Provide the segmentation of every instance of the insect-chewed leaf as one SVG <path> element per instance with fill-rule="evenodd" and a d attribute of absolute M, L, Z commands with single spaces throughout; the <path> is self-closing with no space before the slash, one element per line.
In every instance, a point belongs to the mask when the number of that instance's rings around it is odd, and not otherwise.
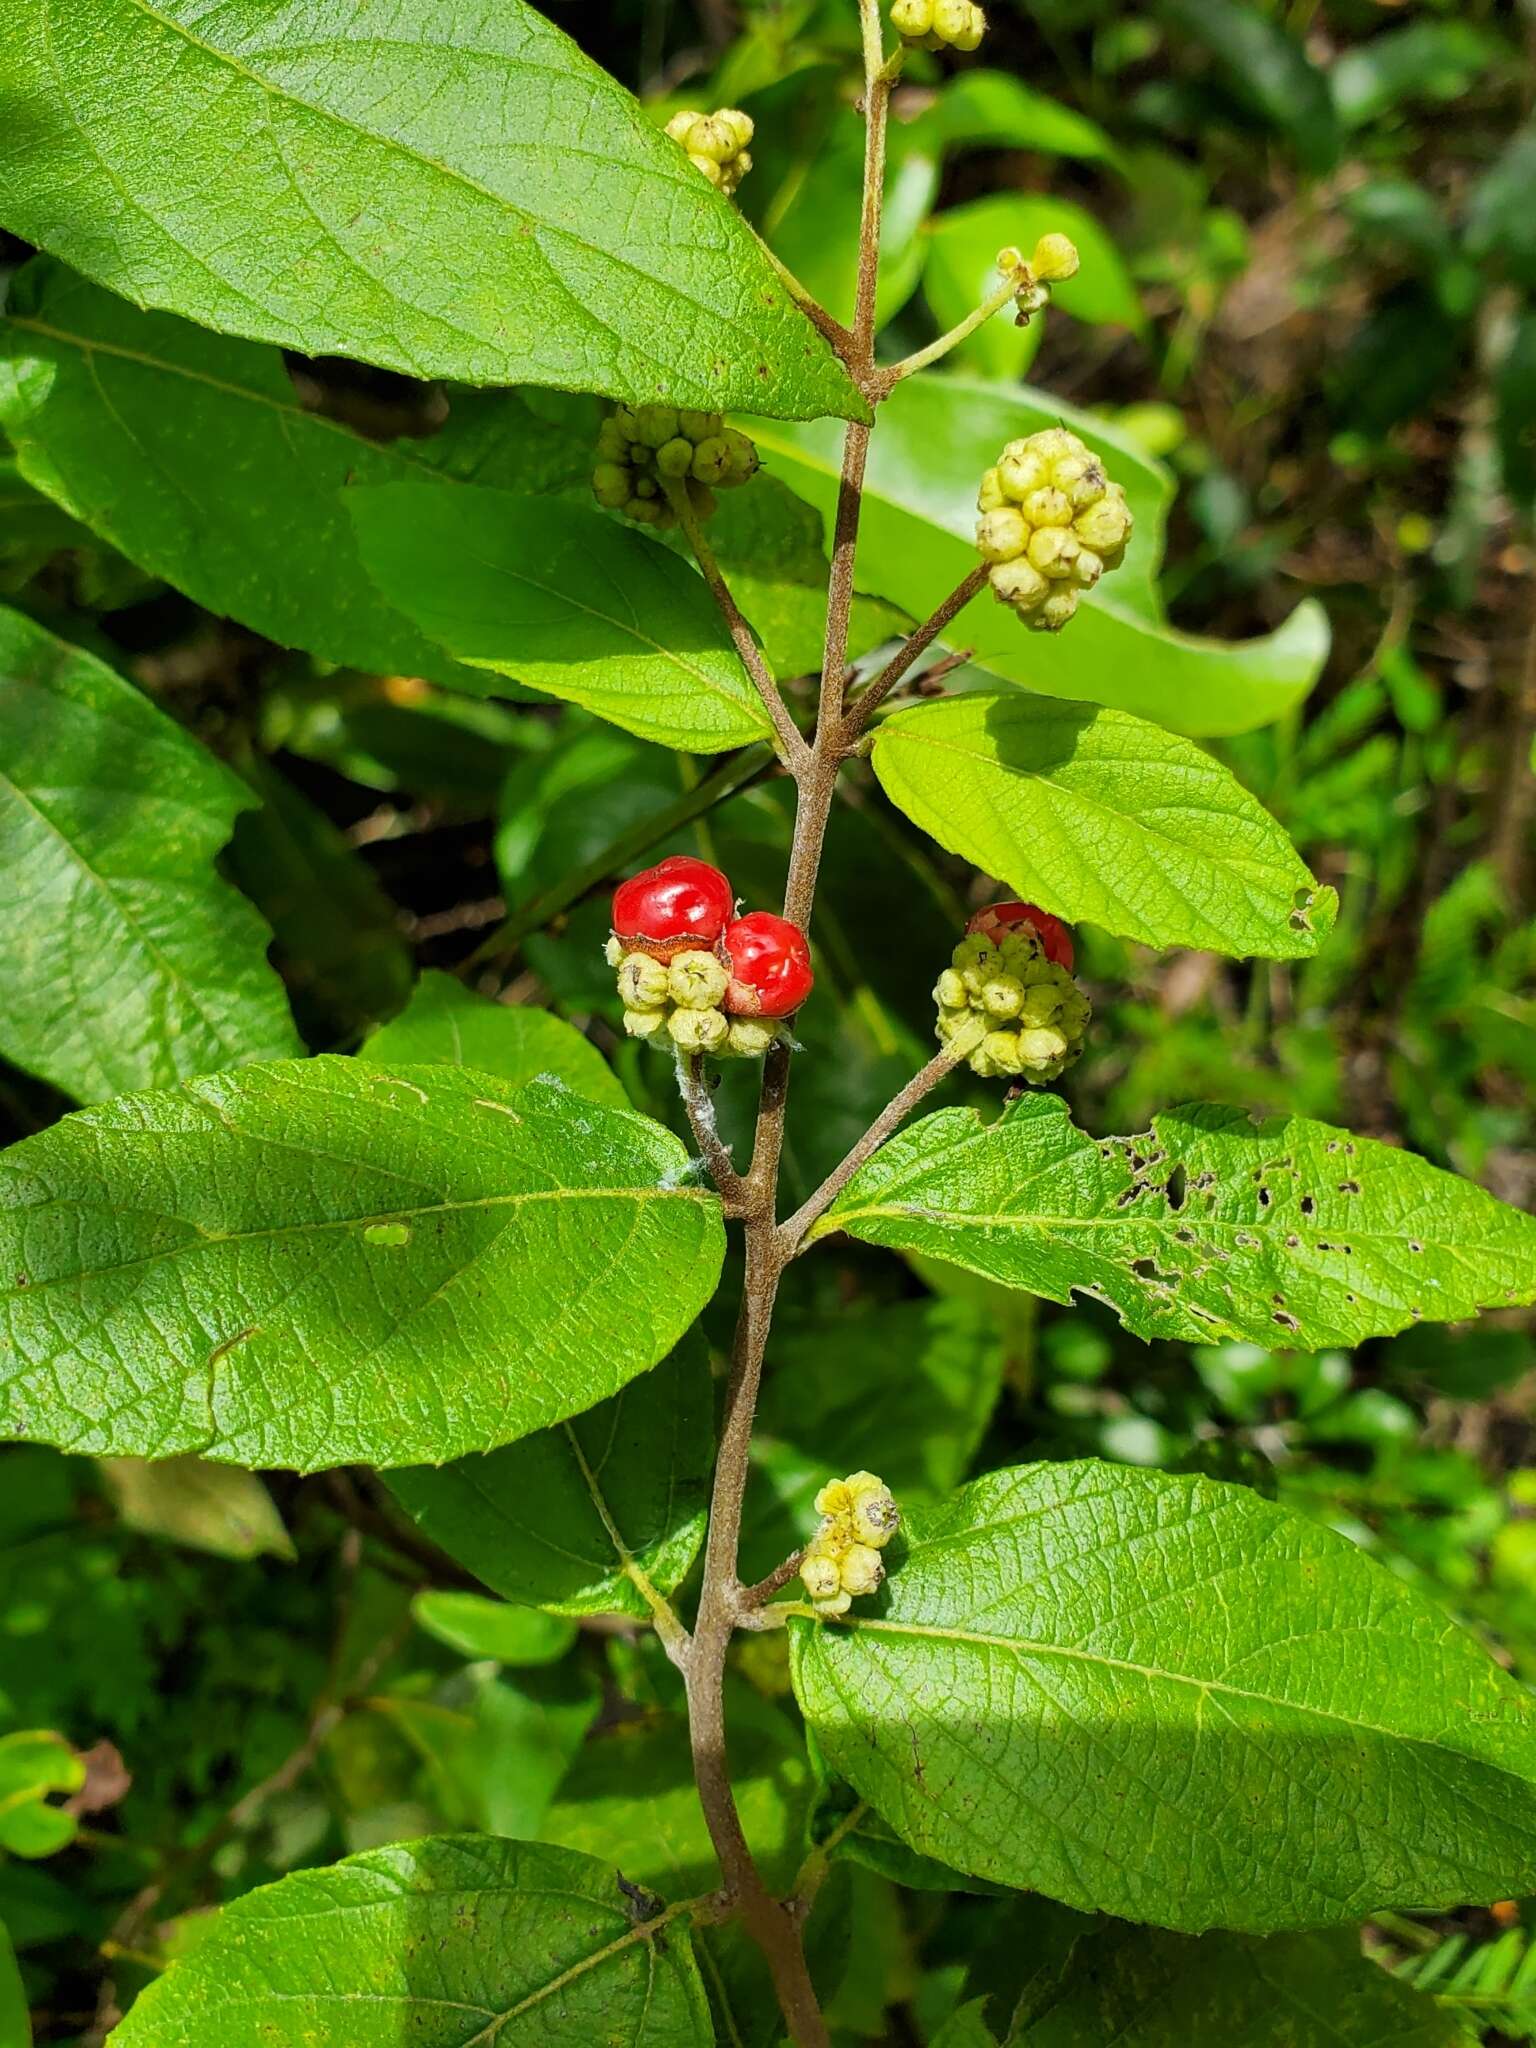
<path fill-rule="evenodd" d="M 20 613 L 0 609 L 0 933 L 0 1053 L 86 1102 L 252 1059 L 274 1059 L 301 1049 L 280 982 L 265 957 L 271 933 L 248 903 L 217 872 L 213 863 L 254 793 L 145 696 L 92 655 L 61 641 Z"/>
<path fill-rule="evenodd" d="M 381 1467 L 449 1458 L 526 1435 L 601 1401 L 665 1354 L 714 1289 L 724 1246 L 718 1202 L 686 1181 L 687 1154 L 675 1138 L 645 1117 L 601 1107 L 552 1082 L 514 1088 L 490 1075 L 444 1066 L 388 1067 L 328 1056 L 241 1069 L 77 1114 L 0 1156 L 0 1432 L 100 1454 L 158 1456 L 193 1449 L 222 1462 L 310 1469 L 362 1459 Z"/>
<path fill-rule="evenodd" d="M 1297 1116 L 1257 1123 L 1243 1110 L 1201 1105 L 1166 1112 L 1143 1137 L 1095 1141 L 1075 1127 L 1059 1097 L 1031 1094 L 989 1126 L 964 1109 L 941 1111 L 894 1138 L 863 1168 L 815 1227 L 931 1256 L 1064 1304 L 1076 1291 L 1109 1303 L 1136 1334 L 1206 1343 L 1241 1337 L 1274 1348 L 1320 1350 L 1394 1332 L 1420 1320 L 1455 1320 L 1487 1308 L 1536 1299 L 1536 1221 L 1411 1153 Z"/>
<path fill-rule="evenodd" d="M 1390 1905 L 1440 1906 L 1520 1894 L 1536 1883 L 1536 1703 L 1452 1621 L 1341 1536 L 1232 1485 L 1086 1461 L 1005 1469 L 970 1484 L 939 1510 L 912 1510 L 877 1607 L 836 1623 L 792 1622 L 795 1690 L 825 1758 L 915 1849 L 978 1875 L 1128 1918 L 1193 1932 L 1216 1926 L 1259 1932 L 1344 1922 Z"/>
<path fill-rule="evenodd" d="M 1279 825 L 1220 762 L 1189 741 L 1124 712 L 1027 696 L 975 694 L 925 703 L 897 713 L 876 730 L 874 768 L 889 798 L 937 841 L 1056 914 L 1159 947 L 1194 946 L 1242 957 L 1289 958 L 1313 955 L 1335 922 L 1337 894 L 1315 882 Z"/>
<path fill-rule="evenodd" d="M 242 1897 L 224 1910 L 214 1931 L 146 1990 L 113 2035 L 114 2048 L 268 2048 L 278 2040 L 327 2048 L 373 2048 L 393 2038 L 420 2048 L 462 2048 L 473 2040 L 510 2048 L 707 2048 L 714 2038 L 688 1932 L 679 1915 L 638 1919 L 613 1867 L 572 1850 L 468 1835 L 435 1837 L 355 1855 L 329 1868 L 301 1871 Z"/>
<path fill-rule="evenodd" d="M 341 353 L 421 376 L 500 384 L 519 380 L 710 409 L 741 406 L 772 415 L 865 414 L 847 371 L 785 290 L 749 229 L 621 87 L 525 0 L 502 0 L 469 21 L 454 0 L 281 0 L 254 9 L 210 9 L 197 0 L 103 0 L 50 21 L 48 0 L 24 0 L 8 20 L 7 120 L 0 136 L 2 224 L 134 301 L 178 312 L 204 325 L 312 353 Z"/>

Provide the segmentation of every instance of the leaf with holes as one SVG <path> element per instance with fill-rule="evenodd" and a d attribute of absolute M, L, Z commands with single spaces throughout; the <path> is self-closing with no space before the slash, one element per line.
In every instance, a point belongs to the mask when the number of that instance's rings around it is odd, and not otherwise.
<path fill-rule="evenodd" d="M 570 1025 L 548 1011 L 533 1006 L 499 1003 L 476 993 L 447 973 L 430 969 L 422 975 L 404 1011 L 367 1040 L 360 1056 L 375 1064 L 416 1063 L 445 1064 L 493 1074 L 514 1086 L 535 1078 L 554 1079 L 595 1102 L 622 1110 L 629 1105 L 623 1088 L 593 1044 Z"/>
<path fill-rule="evenodd" d="M 594 1409 L 498 1450 L 443 1465 L 414 1467 L 389 1474 L 389 1489 L 426 1536 L 505 1599 L 563 1614 L 621 1613 L 650 1618 L 645 1586 L 669 1595 L 684 1579 L 702 1545 L 715 1438 L 712 1388 L 706 1347 L 696 1332 L 687 1334 L 664 1363 Z"/>
<path fill-rule="evenodd" d="M 113 2035 L 114 2048 L 267 2048 L 275 2041 L 303 2041 L 317 2048 L 362 2048 L 393 2036 L 421 2048 L 464 2048 L 472 2041 L 512 2048 L 707 2048 L 714 2038 L 683 1911 L 638 1921 L 613 1866 L 573 1851 L 474 1835 L 433 1837 L 352 1856 L 329 1868 L 306 1870 L 245 1895 L 223 1910 L 212 1932 L 145 1990 Z"/>
<path fill-rule="evenodd" d="M 0 1156 L 0 1432 L 100 1454 L 162 1457 L 191 1449 L 222 1462 L 311 1469 L 362 1460 L 381 1467 L 453 1457 L 509 1441 L 594 1406 L 662 1357 L 715 1288 L 724 1244 L 718 1202 L 686 1181 L 687 1153 L 661 1126 L 536 1080 L 515 1089 L 492 1076 L 444 1066 L 389 1068 L 330 1056 L 245 1069 L 79 1113 Z"/>
<path fill-rule="evenodd" d="M 20 613 L 0 609 L 0 910 L 0 1054 L 86 1102 L 252 1059 L 277 1058 L 300 1049 L 280 982 L 265 957 L 271 934 L 248 903 L 217 874 L 215 858 L 256 796 L 164 713 L 94 656 L 61 641 Z"/>
<path fill-rule="evenodd" d="M 1059 1097 L 1032 1093 L 988 1126 L 963 1108 L 938 1112 L 895 1137 L 861 1170 L 813 1228 L 812 1238 L 834 1231 L 942 1260 L 1063 1304 L 1077 1291 L 1110 1304 L 1137 1335 L 1208 1343 L 1234 1338 L 1304 1350 L 1349 1346 L 1423 1320 L 1456 1321 L 1483 1308 L 1516 1306 L 1536 1299 L 1536 1221 L 1411 1153 L 1309 1119 L 1281 1116 L 1258 1124 L 1242 1110 L 1200 1104 L 1165 1112 L 1144 1136 L 1095 1141 L 1076 1128 Z"/>
<path fill-rule="evenodd" d="M 364 561 L 385 597 L 437 644 L 470 667 L 493 671 L 580 705 L 648 741 L 694 752 L 710 752 L 769 736 L 770 724 L 702 578 L 664 545 L 594 510 L 467 484 L 448 492 L 437 486 L 401 484 L 347 493 Z"/>
<path fill-rule="evenodd" d="M 1157 947 L 1186 945 L 1243 957 L 1286 958 L 1311 956 L 1333 926 L 1338 896 L 1315 882 L 1278 824 L 1222 764 L 1188 741 L 1122 712 L 1017 695 L 975 695 L 924 703 L 889 717 L 875 732 L 874 770 L 891 800 L 936 840 L 1048 910 Z"/>
<path fill-rule="evenodd" d="M 1217 1925 L 1256 1932 L 1343 1923 L 1385 1906 L 1441 1907 L 1522 1894 L 1536 1882 L 1536 1702 L 1445 1615 L 1342 1537 L 1233 1485 L 1084 1461 L 1001 1470 L 971 1484 L 940 1509 L 914 1509 L 886 1557 L 891 1570 L 878 1605 L 835 1622 L 791 1622 L 794 1688 L 824 1756 L 913 1848 L 981 1876 L 1124 1917 L 1193 1932 Z"/>
<path fill-rule="evenodd" d="M 505 0 L 468 21 L 453 0 L 284 0 L 255 9 L 210 9 L 199 0 L 107 0 L 63 14 L 44 0 L 22 0 L 9 25 L 7 116 L 0 138 L 3 225 L 134 301 L 181 313 L 205 326 L 316 354 L 337 353 L 417 375 L 500 385 L 520 380 L 704 408 L 743 407 L 774 415 L 863 414 L 862 401 L 823 338 L 793 303 L 745 224 L 612 78 L 523 0 Z"/>

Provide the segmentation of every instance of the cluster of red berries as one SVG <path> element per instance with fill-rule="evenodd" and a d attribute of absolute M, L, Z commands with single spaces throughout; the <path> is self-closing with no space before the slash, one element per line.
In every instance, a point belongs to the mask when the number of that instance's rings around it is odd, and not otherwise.
<path fill-rule="evenodd" d="M 727 876 L 707 862 L 688 856 L 673 856 L 621 885 L 614 893 L 607 957 L 617 970 L 626 1031 L 645 1040 L 666 1037 L 682 1051 L 757 1058 L 779 1037 L 781 1021 L 798 1009 L 810 992 L 814 978 L 805 934 L 791 921 L 764 911 L 735 916 L 735 895 Z"/>

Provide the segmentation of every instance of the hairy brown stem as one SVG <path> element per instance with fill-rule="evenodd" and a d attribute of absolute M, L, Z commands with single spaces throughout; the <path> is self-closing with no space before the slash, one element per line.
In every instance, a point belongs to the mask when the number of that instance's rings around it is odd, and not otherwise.
<path fill-rule="evenodd" d="M 724 1720 L 724 1666 L 732 1634 L 752 1610 L 739 1578 L 739 1540 L 758 1390 L 785 1253 L 777 1224 L 777 1196 L 790 1072 L 790 1049 L 781 1042 L 765 1058 L 751 1163 L 738 1185 L 746 1265 L 714 1478 L 699 1605 L 693 1636 L 684 1656 L 694 1768 L 700 1799 L 728 1894 L 768 1962 L 786 2025 L 797 2048 L 827 2048 L 829 2037 L 806 1963 L 799 1915 L 774 1898 L 764 1884 L 744 1835 L 730 1780 Z M 821 855 L 844 746 L 844 692 L 859 516 L 870 428 L 857 420 L 847 428 L 831 554 L 825 639 L 815 739 L 789 756 L 797 787 L 796 819 L 785 892 L 785 916 L 804 929 L 810 922 Z M 860 390 L 877 394 L 874 360 L 875 295 L 890 77 L 883 74 L 878 0 L 860 0 L 865 66 L 866 151 L 856 310 L 852 334 L 835 343 Z"/>
<path fill-rule="evenodd" d="M 677 1062 L 679 1087 L 696 1145 L 727 1208 L 740 1210 L 744 1184 L 718 1132 L 714 1108 L 705 1079 L 704 1056 L 697 1053 L 679 1053 Z"/>
<path fill-rule="evenodd" d="M 981 561 L 943 601 L 930 618 L 912 633 L 886 666 L 849 705 L 843 732 L 844 745 L 849 745 L 857 738 L 874 712 L 949 624 L 986 585 L 988 565 Z"/>

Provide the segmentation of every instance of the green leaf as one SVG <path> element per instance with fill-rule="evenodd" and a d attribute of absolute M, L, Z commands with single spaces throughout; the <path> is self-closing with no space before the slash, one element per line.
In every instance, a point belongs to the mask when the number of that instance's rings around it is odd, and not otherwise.
<path fill-rule="evenodd" d="M 1030 2015 L 1008 2032 L 1005 2048 L 1100 2048 L 1110 2040 L 1122 2048 L 1257 2048 L 1257 2043 L 1284 2043 L 1286 2048 L 1463 2048 L 1469 2039 L 1458 2020 L 1428 1997 L 1408 1989 L 1363 1955 L 1355 1932 L 1286 1934 L 1264 1940 L 1217 1933 L 1197 1939 L 1126 1926 L 1101 1926 L 1079 1940 L 1057 1982 Z"/>
<path fill-rule="evenodd" d="M 947 79 L 936 101 L 921 117 L 926 130 L 956 148 L 1000 147 L 1030 150 L 1041 154 L 1112 160 L 1117 152 L 1105 131 L 1078 111 L 1029 87 L 1008 72 L 969 67 Z"/>
<path fill-rule="evenodd" d="M 1349 1921 L 1393 1904 L 1439 1907 L 1520 1894 L 1536 1880 L 1536 1702 L 1440 1611 L 1333 1531 L 1293 1516 L 1237 1486 L 1088 1461 L 1005 1470 L 976 1481 L 941 1509 L 911 1512 L 878 1606 L 834 1623 L 791 1622 L 795 1692 L 826 1758 L 914 1847 L 972 1872 L 1082 1906 L 1192 1932 L 1216 1925 L 1257 1932 Z"/>
<path fill-rule="evenodd" d="M 101 1459 L 100 1469 L 123 1524 L 130 1529 L 217 1556 L 241 1560 L 268 1554 L 291 1561 L 297 1555 L 280 1513 L 257 1475 L 185 1455 L 153 1462 L 138 1458 Z"/>
<path fill-rule="evenodd" d="M 602 1701 L 592 1675 L 574 1667 L 521 1674 L 515 1683 L 480 1664 L 462 1673 L 434 1700 L 390 1695 L 369 1704 L 388 1719 L 420 1757 L 431 1807 L 446 1826 L 529 1840 L 537 1836 L 546 1810 L 583 1746 Z"/>
<path fill-rule="evenodd" d="M 703 580 L 664 545 L 594 510 L 467 485 L 450 492 L 431 486 L 400 484 L 347 493 L 364 561 L 385 596 L 456 658 L 573 702 L 659 745 L 706 753 L 764 737 L 772 728 Z"/>
<path fill-rule="evenodd" d="M 1158 13 L 1205 46 L 1213 57 L 1225 85 L 1236 99 L 1289 139 L 1303 168 L 1315 174 L 1327 173 L 1337 161 L 1340 145 L 1338 121 L 1326 74 L 1311 62 L 1302 44 L 1277 23 L 1238 0 L 1159 0 Z"/>
<path fill-rule="evenodd" d="M 1536 289 L 1536 220 L 1528 203 L 1533 178 L 1536 174 L 1536 121 L 1515 132 L 1473 189 L 1466 209 L 1465 238 L 1469 254 L 1494 261 L 1505 275 L 1528 290 Z"/>
<path fill-rule="evenodd" d="M 863 413 L 862 403 L 828 345 L 792 303 L 743 222 L 621 88 L 555 26 L 518 0 L 468 25 L 448 0 L 280 0 L 259 12 L 210 13 L 195 0 L 105 0 L 66 38 L 48 30 L 46 0 L 23 0 L 12 38 L 7 118 L 0 154 L 5 226 L 134 301 L 178 312 L 206 326 L 315 354 L 339 353 L 417 375 L 486 383 L 533 382 L 703 408 L 740 406 L 770 414 Z"/>
<path fill-rule="evenodd" d="M 706 2048 L 713 2035 L 684 1917 L 680 1912 L 638 1922 L 611 1865 L 569 1851 L 467 1834 L 436 1837 L 356 1855 L 328 1868 L 303 1871 L 243 1896 L 224 1909 L 214 1932 L 145 1991 L 113 2035 L 113 2048 L 272 2048 L 273 2042 L 305 2040 L 306 2048 L 375 2048 L 390 2035 L 417 2048 L 464 2048 L 476 2036 L 501 2048 Z"/>
<path fill-rule="evenodd" d="M 277 350 L 212 334 L 165 314 L 142 312 L 42 258 L 17 276 L 0 330 L 0 418 L 26 480 L 140 567 L 282 645 L 306 649 L 331 661 L 385 673 L 426 674 L 461 687 L 483 687 L 383 600 L 359 559 L 356 539 L 338 494 L 348 480 L 367 485 L 435 475 L 428 462 L 401 449 L 381 448 L 301 405 Z"/>
<path fill-rule="evenodd" d="M 1225 767 L 1190 742 L 1121 712 L 1010 695 L 971 694 L 904 709 L 877 727 L 873 756 L 876 773 L 890 800 L 942 845 L 1059 915 L 1160 947 L 1187 944 L 1241 957 L 1290 958 L 1311 956 L 1332 927 L 1337 907 L 1335 891 L 1317 885 L 1280 827 Z"/>
<path fill-rule="evenodd" d="M 0 785 L 0 1053 L 86 1102 L 250 1059 L 276 1058 L 299 1049 L 280 984 L 264 956 L 270 935 L 250 906 L 215 871 L 214 858 L 253 799 L 250 790 L 138 691 L 92 656 L 63 642 L 18 613 L 0 609 L 0 728 L 7 736 Z"/>
<path fill-rule="evenodd" d="M 1304 698 L 1320 672 L 1329 645 L 1325 615 L 1315 603 L 1304 603 L 1267 638 L 1231 645 L 1183 634 L 1166 625 L 1154 584 L 1170 487 L 1164 472 L 1117 430 L 1039 390 L 926 371 L 901 382 L 881 409 L 879 430 L 871 441 L 859 550 L 860 586 L 922 619 L 975 567 L 976 495 L 982 475 L 1009 439 L 1064 422 L 1098 452 L 1126 491 L 1137 524 L 1124 564 L 1087 594 L 1068 630 L 1059 635 L 1032 634 L 985 592 L 963 610 L 943 636 L 948 646 L 970 648 L 981 671 L 1036 693 L 1113 705 L 1193 736 L 1230 735 L 1271 723 Z M 753 424 L 753 432 L 772 472 L 821 512 L 830 532 L 840 464 L 840 436 L 835 428 Z"/>
<path fill-rule="evenodd" d="M 1135 1333 L 1207 1344 L 1240 1337 L 1267 1346 L 1311 1351 L 1354 1344 L 1422 1320 L 1455 1321 L 1486 1307 L 1519 1305 L 1536 1298 L 1536 1221 L 1411 1153 L 1297 1116 L 1256 1123 L 1242 1110 L 1203 1105 L 1167 1111 L 1144 1136 L 1096 1141 L 1076 1129 L 1059 1097 L 1033 1093 L 989 1126 L 964 1109 L 940 1111 L 895 1137 L 862 1169 L 813 1229 L 812 1238 L 834 1231 L 935 1257 L 1065 1304 L 1075 1290 L 1110 1304 Z"/>
<path fill-rule="evenodd" d="M 971 2001 L 952 2015 L 932 2038 L 932 2048 L 997 2048 L 996 2037 L 985 2022 L 986 2002 L 984 1998 Z"/>
<path fill-rule="evenodd" d="M 51 1856 L 74 1840 L 77 1824 L 74 1814 L 48 1801 L 52 1792 L 76 1793 L 85 1782 L 85 1764 L 62 1735 L 49 1731 L 19 1731 L 0 1736 L 0 1851 L 30 1859 Z"/>
<path fill-rule="evenodd" d="M 1327 74 L 1338 115 L 1346 129 L 1362 127 L 1405 101 L 1453 102 L 1484 72 L 1509 53 L 1499 38 L 1465 20 L 1418 20 L 1372 37 L 1340 52 Z"/>
<path fill-rule="evenodd" d="M 492 1076 L 438 1065 L 392 1069 L 328 1056 L 243 1069 L 77 1113 L 0 1157 L 0 1430 L 98 1454 L 160 1457 L 191 1449 L 223 1462 L 311 1469 L 357 1461 L 388 1467 L 505 1443 L 592 1406 L 662 1357 L 714 1289 L 724 1244 L 717 1202 L 685 1181 L 687 1153 L 662 1127 L 537 1080 L 515 1089 Z"/>
<path fill-rule="evenodd" d="M 360 1056 L 374 1064 L 423 1063 L 459 1066 L 494 1075 L 515 1087 L 535 1078 L 553 1078 L 585 1098 L 619 1110 L 629 1106 L 624 1090 L 597 1050 L 581 1033 L 547 1011 L 532 1006 L 504 1004 L 473 992 L 448 973 L 427 969 L 403 1013 L 368 1039 Z"/>
<path fill-rule="evenodd" d="M 471 1593 L 448 1590 L 430 1590 L 419 1593 L 412 1604 L 413 1619 L 432 1637 L 469 1659 L 488 1659 L 513 1667 L 537 1666 L 560 1660 L 576 1640 L 576 1626 L 567 1620 Z"/>
<path fill-rule="evenodd" d="M 650 1618 L 643 1583 L 666 1595 L 682 1583 L 702 1544 L 714 1450 L 713 1393 L 705 1345 L 692 1334 L 654 1371 L 588 1412 L 500 1450 L 438 1467 L 421 1466 L 389 1474 L 388 1488 L 425 1535 L 505 1599 L 569 1615 L 615 1612 Z"/>
<path fill-rule="evenodd" d="M 31 2048 L 32 2038 L 28 2002 L 10 1940 L 4 1925 L 0 1923 L 0 2048 Z"/>

